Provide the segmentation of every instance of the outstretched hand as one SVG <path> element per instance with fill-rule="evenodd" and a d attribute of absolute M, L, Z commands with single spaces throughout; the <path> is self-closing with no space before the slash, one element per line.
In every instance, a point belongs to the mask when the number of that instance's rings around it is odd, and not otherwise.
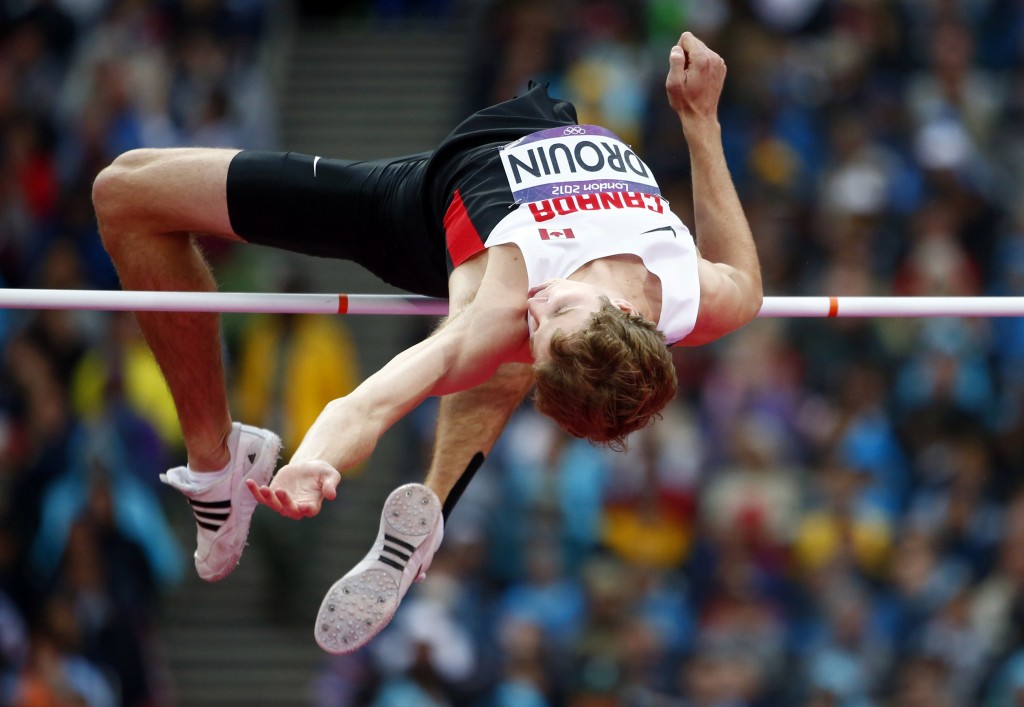
<path fill-rule="evenodd" d="M 691 118 L 716 118 L 718 104 L 726 74 L 726 66 L 724 60 L 690 32 L 684 32 L 679 41 L 671 50 L 669 60 L 670 69 L 665 83 L 670 107 L 677 112 L 684 121 Z"/>
<path fill-rule="evenodd" d="M 322 461 L 310 461 L 285 465 L 279 470 L 269 485 L 260 486 L 251 480 L 247 480 L 247 486 L 256 500 L 288 518 L 299 519 L 316 515 L 320 510 L 324 500 L 334 500 L 337 494 L 336 490 L 341 478 L 340 473 L 331 465 Z"/>

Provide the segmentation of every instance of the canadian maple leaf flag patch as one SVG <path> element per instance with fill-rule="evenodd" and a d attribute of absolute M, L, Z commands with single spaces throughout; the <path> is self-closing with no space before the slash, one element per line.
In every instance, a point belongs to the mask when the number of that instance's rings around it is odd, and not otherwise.
<path fill-rule="evenodd" d="M 564 239 L 573 239 L 574 235 L 571 228 L 567 228 L 563 230 L 551 230 L 540 228 L 539 232 L 541 240 Z"/>

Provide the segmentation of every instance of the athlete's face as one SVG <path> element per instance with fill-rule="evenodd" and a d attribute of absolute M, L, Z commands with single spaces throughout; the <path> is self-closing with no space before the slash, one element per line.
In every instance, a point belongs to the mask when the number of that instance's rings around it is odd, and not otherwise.
<path fill-rule="evenodd" d="M 551 338 L 557 330 L 569 334 L 583 330 L 587 326 L 591 314 L 599 310 L 605 302 L 606 294 L 603 290 L 588 283 L 564 279 L 549 280 L 531 289 L 528 294 L 527 307 L 528 312 L 527 317 L 531 340 L 531 350 L 536 361 L 544 360 L 548 356 Z"/>

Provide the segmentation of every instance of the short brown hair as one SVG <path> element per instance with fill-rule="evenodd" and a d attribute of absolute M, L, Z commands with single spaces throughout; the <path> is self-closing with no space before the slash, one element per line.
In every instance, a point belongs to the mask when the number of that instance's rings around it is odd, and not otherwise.
<path fill-rule="evenodd" d="M 593 316 L 587 329 L 569 334 L 558 332 L 551 338 L 549 356 L 534 366 L 536 380 L 535 403 L 538 410 L 554 419 L 563 429 L 574 436 L 622 450 L 628 434 L 647 425 L 675 396 L 677 380 L 674 364 L 662 334 L 653 323 L 639 316 L 624 311 L 607 301 Z"/>

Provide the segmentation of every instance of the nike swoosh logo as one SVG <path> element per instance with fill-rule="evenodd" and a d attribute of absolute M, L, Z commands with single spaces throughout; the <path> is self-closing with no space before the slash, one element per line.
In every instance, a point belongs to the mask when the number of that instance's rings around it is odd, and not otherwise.
<path fill-rule="evenodd" d="M 675 237 L 675 232 L 674 227 L 670 226 L 664 226 L 666 227 L 661 227 L 649 230 L 641 233 L 640 235 L 648 234 L 657 232 L 662 231 L 668 231 L 672 233 L 673 237 Z"/>
<path fill-rule="evenodd" d="M 315 178 L 316 176 L 317 164 L 320 159 L 321 159 L 320 156 L 315 156 L 313 162 L 313 172 Z"/>

